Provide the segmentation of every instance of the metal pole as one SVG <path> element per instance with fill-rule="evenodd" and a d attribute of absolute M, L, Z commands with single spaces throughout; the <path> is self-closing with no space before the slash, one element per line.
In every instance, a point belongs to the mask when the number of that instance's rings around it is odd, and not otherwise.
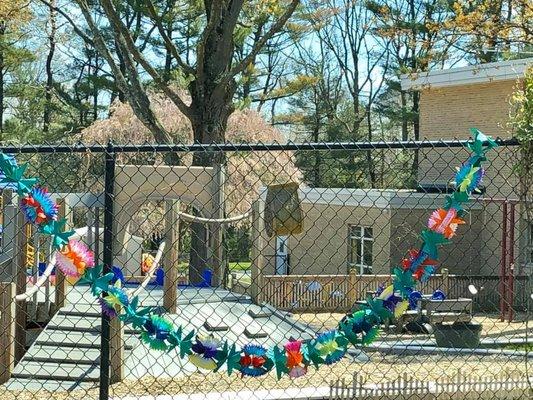
<path fill-rule="evenodd" d="M 506 296 L 506 284 L 505 280 L 506 274 L 506 268 L 507 246 L 507 202 L 503 202 L 502 229 L 502 250 L 501 257 L 500 280 L 499 284 L 500 294 L 500 319 L 502 323 L 505 319 L 505 314 L 506 306 L 505 308 Z"/>
<path fill-rule="evenodd" d="M 508 303 L 509 311 L 509 322 L 512 322 L 514 317 L 514 240 L 515 218 L 515 204 L 511 203 L 510 211 L 509 232 L 509 248 L 508 246 L 509 253 L 509 286 L 507 290 L 509 299 Z"/>
<path fill-rule="evenodd" d="M 113 222 L 114 212 L 113 208 L 114 202 L 114 189 L 116 157 L 113 144 L 110 141 L 107 146 L 107 150 L 105 154 L 105 172 L 104 205 L 104 233 L 103 266 L 103 275 L 112 271 L 113 257 Z M 102 312 L 101 323 L 101 345 L 100 368 L 99 400 L 109 400 L 110 371 L 110 319 L 106 314 Z"/>

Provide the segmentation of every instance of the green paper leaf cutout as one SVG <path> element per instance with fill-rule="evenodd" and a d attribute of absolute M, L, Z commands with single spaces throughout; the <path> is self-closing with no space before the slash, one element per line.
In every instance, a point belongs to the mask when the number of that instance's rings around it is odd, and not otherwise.
<path fill-rule="evenodd" d="M 345 336 L 338 333 L 337 334 L 335 340 L 339 346 L 343 347 L 347 347 L 349 343 L 349 342 Z"/>
<path fill-rule="evenodd" d="M 99 277 L 93 282 L 92 289 L 92 293 L 96 295 L 94 296 L 99 296 L 103 291 L 107 291 L 110 285 L 110 284 L 114 277 L 114 273 L 109 273 L 107 274 Z"/>
<path fill-rule="evenodd" d="M 179 350 L 180 358 L 184 358 L 186 354 L 187 355 L 188 355 L 192 353 L 191 349 L 193 344 L 192 342 L 195 335 L 195 331 L 193 330 L 190 332 L 180 341 L 179 346 Z"/>
<path fill-rule="evenodd" d="M 338 328 L 341 334 L 345 337 L 348 342 L 355 346 L 361 344 L 361 341 L 357 334 L 353 331 L 354 319 L 352 318 L 346 318 L 340 322 Z"/>
<path fill-rule="evenodd" d="M 134 296 L 131 300 L 127 306 L 123 308 L 124 313 L 119 316 L 120 320 L 127 324 L 131 324 L 134 329 L 138 329 L 142 327 L 146 322 L 149 315 L 153 310 L 153 307 L 146 307 L 139 310 L 138 307 L 138 296 Z"/>
<path fill-rule="evenodd" d="M 61 250 L 64 245 L 68 244 L 70 237 L 75 234 L 75 230 L 65 231 L 65 227 L 67 220 L 64 218 L 58 221 L 53 220 L 43 225 L 41 225 L 39 229 L 41 233 L 48 235 L 52 237 L 52 244 L 53 248 L 57 250 Z"/>
<path fill-rule="evenodd" d="M 467 144 L 467 147 L 475 154 L 472 157 L 472 166 L 478 166 L 481 162 L 486 160 L 486 153 L 490 150 L 498 146 L 498 144 L 490 137 L 486 135 L 479 130 L 475 128 L 471 128 L 470 131 L 473 138 L 475 142 Z"/>
<path fill-rule="evenodd" d="M 370 344 L 378 337 L 379 333 L 379 329 L 378 327 L 374 327 L 365 334 L 363 334 L 362 344 L 364 345 L 368 345 Z"/>
<path fill-rule="evenodd" d="M 232 374 L 233 371 L 240 371 L 241 366 L 240 363 L 241 356 L 241 352 L 236 350 L 236 346 L 234 343 L 229 350 L 227 357 L 227 370 L 228 376 Z"/>
<path fill-rule="evenodd" d="M 304 356 L 307 360 L 307 364 L 311 364 L 314 365 L 317 370 L 321 364 L 324 364 L 324 361 L 320 353 L 316 347 L 316 344 L 314 340 L 313 340 L 308 343 L 307 344 L 304 350 Z"/>
<path fill-rule="evenodd" d="M 381 323 L 391 317 L 392 313 L 388 309 L 383 306 L 384 300 L 382 299 L 369 297 L 368 295 L 367 300 L 367 304 L 362 307 L 368 309 L 378 318 Z"/>
<path fill-rule="evenodd" d="M 288 373 L 289 369 L 287 366 L 287 357 L 285 351 L 277 346 L 273 348 L 272 356 L 277 378 L 279 381 L 283 375 Z"/>
<path fill-rule="evenodd" d="M 0 167 L 4 173 L 5 177 L 0 181 L 3 183 L 9 183 L 16 184 L 17 190 L 18 195 L 22 196 L 30 192 L 33 186 L 37 185 L 38 179 L 36 178 L 23 178 L 24 174 L 27 168 L 27 164 L 23 164 L 19 166 L 13 165 L 10 161 L 9 157 L 2 153 L 2 155 L 0 163 Z"/>
<path fill-rule="evenodd" d="M 422 246 L 422 251 L 429 255 L 430 258 L 434 259 L 438 259 L 438 246 L 443 245 L 450 244 L 451 242 L 450 240 L 445 238 L 443 234 L 427 229 L 422 231 L 421 236 L 424 243 L 423 248 Z"/>
<path fill-rule="evenodd" d="M 464 211 L 463 204 L 468 203 L 470 200 L 468 193 L 463 191 L 456 191 L 451 195 L 446 196 L 445 201 L 445 209 L 448 210 L 452 208 L 458 211 L 458 215 Z"/>
<path fill-rule="evenodd" d="M 218 350 L 214 358 L 215 358 L 216 362 L 216 367 L 213 372 L 217 372 L 226 362 L 229 354 L 229 347 L 227 341 L 225 341 L 222 347 L 222 349 Z"/>
<path fill-rule="evenodd" d="M 84 273 L 81 277 L 76 284 L 86 283 L 90 285 L 91 285 L 91 292 L 94 294 L 92 295 L 99 296 L 93 292 L 92 287 L 96 280 L 100 277 L 102 273 L 103 266 L 104 265 L 101 264 L 97 265 L 92 268 L 87 268 Z"/>
<path fill-rule="evenodd" d="M 411 271 L 407 270 L 405 271 L 398 267 L 395 267 L 393 271 L 393 286 L 395 291 L 399 291 L 403 298 L 407 298 L 411 292 L 413 287 L 415 286 L 415 282 Z"/>

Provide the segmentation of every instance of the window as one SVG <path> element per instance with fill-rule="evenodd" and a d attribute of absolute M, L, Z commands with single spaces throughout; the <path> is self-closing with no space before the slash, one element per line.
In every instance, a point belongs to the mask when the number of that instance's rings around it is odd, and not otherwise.
<path fill-rule="evenodd" d="M 348 240 L 348 264 L 350 268 L 356 268 L 359 274 L 372 274 L 373 246 L 373 228 L 351 225 L 349 225 Z"/>

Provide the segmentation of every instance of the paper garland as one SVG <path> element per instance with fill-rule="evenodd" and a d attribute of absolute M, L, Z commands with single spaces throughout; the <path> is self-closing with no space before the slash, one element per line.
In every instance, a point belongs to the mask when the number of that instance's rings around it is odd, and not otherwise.
<path fill-rule="evenodd" d="M 139 308 L 138 296 L 130 299 L 122 287 L 123 278 L 117 271 L 102 276 L 102 265 L 95 266 L 93 253 L 84 243 L 70 239 L 74 231 L 64 231 L 66 220 L 57 220 L 57 208 L 46 189 L 37 185 L 38 179 L 24 177 L 27 165 L 18 166 L 13 156 L 0 153 L 0 185 L 15 188 L 20 198 L 21 207 L 28 221 L 37 226 L 39 233 L 51 236 L 52 246 L 57 252 L 57 265 L 66 276 L 81 277 L 80 282 L 89 284 L 93 295 L 97 297 L 105 314 L 112 318 L 116 317 L 140 331 L 139 338 L 152 349 L 169 352 L 174 350 L 179 358 L 186 358 L 200 370 L 217 371 L 224 367 L 229 375 L 238 371 L 243 376 L 261 376 L 274 369 L 279 380 L 285 375 L 295 378 L 305 375 L 309 366 L 331 365 L 342 359 L 346 353 L 349 345 L 358 346 L 370 344 L 378 337 L 380 324 L 393 316 L 398 317 L 410 307 L 416 307 L 416 303 L 422 296 L 415 288 L 417 282 L 424 282 L 433 274 L 436 268 L 439 247 L 450 243 L 459 225 L 464 224 L 464 204 L 468 202 L 472 192 L 478 188 L 485 173 L 480 163 L 486 160 L 486 152 L 497 146 L 494 140 L 475 129 L 470 129 L 474 140 L 466 146 L 474 153 L 458 170 L 455 179 L 456 189 L 452 195 L 446 196 L 445 205 L 432 213 L 426 228 L 421 232 L 422 245 L 420 249 L 410 250 L 401 265 L 393 269 L 393 283 L 385 288 L 379 288 L 375 295 L 367 298 L 366 304 L 346 315 L 340 322 L 337 329 L 321 333 L 307 343 L 293 340 L 270 350 L 257 344 L 248 344 L 240 348 L 236 345 L 207 336 L 196 335 L 194 331 L 185 333 L 182 328 L 149 307 Z M 437 290 L 432 297 L 442 299 L 446 296 Z"/>

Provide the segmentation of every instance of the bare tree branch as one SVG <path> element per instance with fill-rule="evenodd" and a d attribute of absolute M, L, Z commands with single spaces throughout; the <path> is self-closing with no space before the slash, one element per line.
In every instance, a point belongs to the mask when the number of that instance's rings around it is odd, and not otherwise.
<path fill-rule="evenodd" d="M 94 41 L 82 31 L 68 13 L 67 13 L 60 8 L 52 4 L 46 0 L 38 0 L 50 9 L 56 12 L 66 19 L 72 27 L 78 36 L 80 36 L 84 41 L 94 47 Z"/>
<path fill-rule="evenodd" d="M 167 34 L 161 22 L 161 19 L 156 10 L 151 0 L 144 0 L 145 4 L 147 7 L 148 11 L 160 34 L 163 39 L 166 48 L 172 55 L 176 60 L 178 64 L 183 70 L 187 74 L 194 74 L 194 69 L 182 60 L 175 45 Z"/>
<path fill-rule="evenodd" d="M 146 71 L 152 78 L 156 84 L 176 105 L 186 116 L 190 111 L 190 109 L 175 91 L 170 88 L 165 82 L 163 78 L 150 64 L 143 56 L 137 48 L 129 32 L 121 20 L 117 12 L 113 6 L 110 0 L 101 0 L 102 5 L 110 23 L 111 23 L 118 37 L 123 38 L 125 49 L 124 53 L 129 57 L 128 51 L 134 58 Z"/>
<path fill-rule="evenodd" d="M 91 16 L 90 10 L 85 0 L 75 0 L 79 6 L 86 21 L 94 37 L 94 41 L 95 47 L 106 60 L 112 71 L 117 85 L 127 98 L 128 102 L 141 122 L 153 133 L 156 140 L 163 142 L 171 142 L 170 135 L 162 128 L 150 107 L 150 102 L 138 79 L 137 71 L 130 65 L 127 65 L 132 85 L 129 84 L 115 61 L 103 38 L 102 34 Z M 120 43 L 121 38 L 117 37 L 117 41 L 120 46 L 124 47 L 126 45 Z M 127 52 L 123 54 L 131 65 Z"/>
<path fill-rule="evenodd" d="M 245 70 L 247 67 L 254 59 L 264 46 L 276 33 L 280 31 L 294 12 L 301 0 L 292 0 L 286 11 L 255 44 L 248 55 L 232 68 L 226 75 L 223 80 L 227 82 L 235 76 Z"/>

